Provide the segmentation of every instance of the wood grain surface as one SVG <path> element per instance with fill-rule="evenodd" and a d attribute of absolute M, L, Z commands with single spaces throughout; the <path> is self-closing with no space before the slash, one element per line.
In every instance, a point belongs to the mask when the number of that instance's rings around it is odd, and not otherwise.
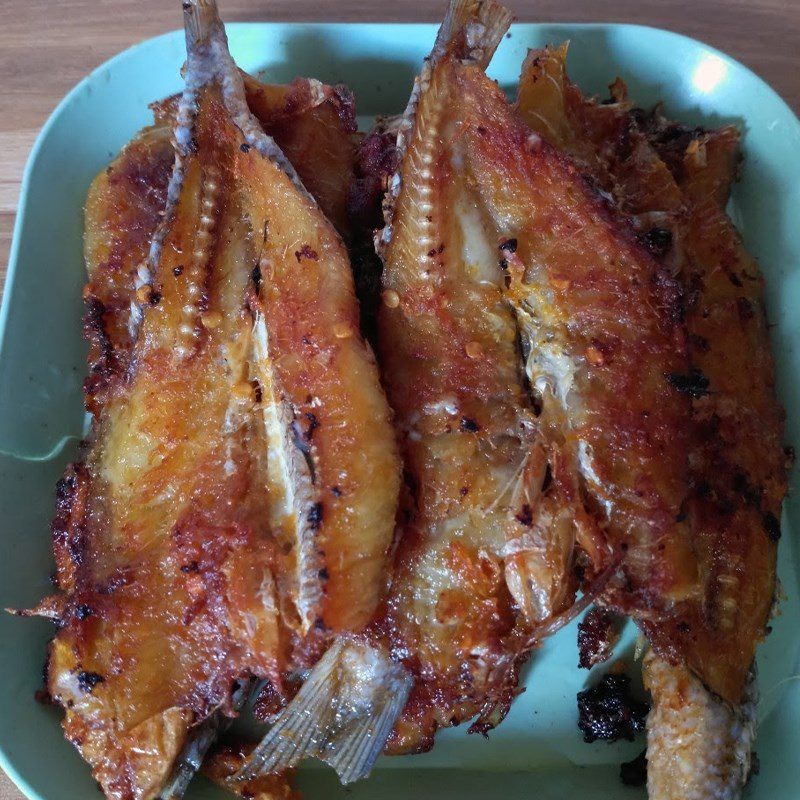
<path fill-rule="evenodd" d="M 135 42 L 181 26 L 179 0 L 33 0 L 0 0 L 0 288 L 4 280 L 21 177 L 28 153 L 39 128 L 65 93 L 92 69 Z M 800 109 L 800 0 L 607 0 L 603 4 L 586 0 L 507 0 L 520 21 L 633 22 L 671 29 L 705 41 L 746 64 L 771 84 L 797 113 Z M 334 4 L 318 0 L 221 0 L 225 21 L 434 21 L 440 18 L 446 0 L 340 0 Z M 0 800 L 22 800 L 22 796 L 5 775 L 0 772 Z"/>

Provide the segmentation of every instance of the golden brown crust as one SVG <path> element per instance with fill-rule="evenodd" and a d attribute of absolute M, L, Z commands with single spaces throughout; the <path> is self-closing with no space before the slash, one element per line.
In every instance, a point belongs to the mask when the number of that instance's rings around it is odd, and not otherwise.
<path fill-rule="evenodd" d="M 679 604 L 665 617 L 641 620 L 659 654 L 673 661 L 686 660 L 713 690 L 735 703 L 740 698 L 757 643 L 762 636 L 774 594 L 775 540 L 779 534 L 780 505 L 786 490 L 786 472 L 781 444 L 783 413 L 774 395 L 774 372 L 763 308 L 761 275 L 724 210 L 738 163 L 738 132 L 730 126 L 716 131 L 685 129 L 664 119 L 658 108 L 648 115 L 624 102 L 602 105 L 583 97 L 564 75 L 564 49 L 531 51 L 523 69 L 517 108 L 523 119 L 547 138 L 557 133 L 557 142 L 641 224 L 643 241 L 663 243 L 661 257 L 676 270 L 684 290 L 682 310 L 691 370 L 675 383 L 692 398 L 691 456 L 687 471 L 690 489 L 683 511 L 691 526 L 700 582 L 698 595 Z M 609 116 L 625 136 L 608 140 Z M 630 143 L 635 143 L 635 158 L 630 158 Z"/>

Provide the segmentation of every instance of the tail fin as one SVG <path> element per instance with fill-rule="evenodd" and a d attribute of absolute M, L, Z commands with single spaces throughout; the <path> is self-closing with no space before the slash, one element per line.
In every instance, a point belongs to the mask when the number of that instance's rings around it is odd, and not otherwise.
<path fill-rule="evenodd" d="M 252 753 L 234 779 L 249 779 L 259 774 L 284 771 L 308 757 L 316 757 L 334 768 L 345 785 L 368 775 L 406 702 L 412 683 L 411 676 L 382 650 L 366 643 L 340 638 L 333 644 L 314 668 L 296 696 Z"/>
<path fill-rule="evenodd" d="M 513 19 L 511 12 L 495 0 L 451 0 L 449 7 L 438 33 L 430 58 L 434 65 L 449 48 L 453 51 L 457 58 L 469 61 L 485 69 L 488 65 L 492 57 Z"/>

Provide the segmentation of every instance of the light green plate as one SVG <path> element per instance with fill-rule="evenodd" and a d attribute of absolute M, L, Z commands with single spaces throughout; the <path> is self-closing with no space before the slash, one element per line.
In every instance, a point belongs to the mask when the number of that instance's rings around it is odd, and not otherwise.
<path fill-rule="evenodd" d="M 146 104 L 179 90 L 184 48 L 182 34 L 174 33 L 144 42 L 109 61 L 80 83 L 55 110 L 38 139 L 25 172 L 0 326 L 0 607 L 31 605 L 50 590 L 47 578 L 52 569 L 48 529 L 53 510 L 53 488 L 85 424 L 81 393 L 85 350 L 80 331 L 83 268 L 81 252 L 82 206 L 90 180 L 149 119 Z M 601 92 L 618 73 L 626 80 L 637 103 L 647 106 L 663 98 L 669 115 L 705 126 L 734 121 L 743 127 L 746 162 L 731 208 L 766 275 L 768 303 L 782 398 L 788 413 L 787 442 L 798 443 L 800 427 L 800 159 L 800 123 L 778 96 L 744 66 L 695 41 L 663 31 L 628 25 L 517 25 L 499 49 L 489 72 L 512 92 L 526 48 L 571 38 L 570 73 L 584 90 Z M 560 798 L 582 790 L 594 800 L 644 797 L 644 792 L 620 785 L 617 766 L 640 751 L 644 742 L 584 745 L 576 727 L 576 694 L 594 677 L 578 668 L 574 624 L 549 641 L 533 659 L 526 690 L 489 742 L 458 729 L 443 732 L 434 751 L 423 756 L 381 760 L 372 778 L 349 791 L 352 798 Z M 355 90 L 360 116 L 396 112 L 404 107 L 413 76 L 435 37 L 433 25 L 361 25 L 232 24 L 228 29 L 234 57 L 247 71 L 263 70 L 269 81 L 284 82 L 300 74 L 348 84 Z M 85 764 L 61 735 L 56 711 L 34 703 L 50 625 L 0 614 L 0 764 L 29 797 L 44 800 L 93 800 L 99 796 Z M 779 564 L 785 597 L 772 634 L 758 655 L 763 696 L 757 749 L 762 771 L 747 790 L 750 800 L 800 797 L 800 760 L 797 756 L 797 731 L 800 726 L 800 688 L 794 679 L 800 654 L 798 600 L 798 550 L 793 536 L 800 528 L 797 474 L 785 512 Z M 343 796 L 329 770 L 310 768 L 300 778 L 309 799 Z M 220 798 L 223 794 L 201 780 L 190 789 L 189 798 Z M 632 631 L 628 630 L 621 651 L 631 647 Z"/>

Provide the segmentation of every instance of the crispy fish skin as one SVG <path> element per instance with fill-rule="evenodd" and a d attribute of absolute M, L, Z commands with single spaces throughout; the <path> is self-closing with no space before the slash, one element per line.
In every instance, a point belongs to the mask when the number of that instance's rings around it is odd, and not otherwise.
<path fill-rule="evenodd" d="M 686 130 L 665 120 L 657 108 L 651 115 L 631 108 L 629 101 L 604 106 L 583 97 L 564 72 L 564 48 L 530 52 L 520 81 L 519 114 L 540 132 L 568 128 L 584 145 L 573 145 L 570 136 L 561 136 L 559 144 L 595 175 L 605 174 L 608 188 L 630 213 L 660 226 L 654 232 L 668 235 L 666 256 L 684 287 L 684 310 L 690 365 L 701 383 L 686 387 L 692 391 L 693 447 L 689 466 L 692 489 L 686 502 L 704 588 L 698 597 L 676 607 L 669 621 L 645 625 L 657 649 L 672 660 L 684 658 L 715 692 L 737 704 L 774 598 L 776 545 L 781 504 L 786 491 L 786 461 L 781 444 L 784 414 L 774 394 L 774 369 L 763 305 L 763 280 L 755 260 L 747 254 L 725 210 L 739 158 L 739 133 L 731 126 L 716 131 Z M 625 134 L 603 149 L 598 144 L 611 113 Z M 564 106 L 542 102 L 541 86 L 561 86 Z M 623 162 L 630 140 L 638 150 L 634 169 Z M 652 241 L 654 230 L 643 228 L 642 237 Z"/>
<path fill-rule="evenodd" d="M 248 157 L 237 148 L 242 136 L 227 119 L 218 91 L 208 90 L 201 96 L 195 129 L 198 150 L 185 159 L 182 191 L 164 245 L 157 277 L 161 300 L 146 313 L 133 355 L 134 371 L 127 385 L 105 405 L 80 475 L 87 482 L 73 491 L 85 501 L 72 508 L 69 523 L 53 537 L 60 589 L 69 592 L 61 626 L 50 648 L 47 684 L 52 697 L 66 708 L 65 733 L 80 749 L 109 798 L 155 797 L 192 725 L 227 705 L 233 681 L 252 672 L 280 685 L 283 649 L 273 575 L 278 557 L 260 496 L 252 491 L 260 472 L 249 449 L 252 397 L 246 358 L 251 323 L 241 312 L 250 271 L 236 247 L 217 247 L 216 241 L 227 233 L 237 242 L 246 240 L 234 189 L 239 163 Z"/>
<path fill-rule="evenodd" d="M 457 76 L 462 105 L 461 118 L 467 165 L 477 184 L 500 241 L 516 240 L 515 256 L 508 260 L 509 284 L 506 295 L 520 318 L 520 328 L 529 342 L 528 375 L 547 403 L 560 407 L 566 420 L 561 432 L 573 451 L 571 468 L 578 473 L 586 511 L 603 522 L 603 535 L 615 556 L 622 557 L 623 586 L 612 582 L 610 590 L 644 613 L 667 606 L 695 591 L 696 577 L 688 526 L 681 518 L 681 508 L 687 491 L 685 462 L 688 401 L 669 381 L 669 374 L 686 372 L 687 359 L 677 284 L 637 241 L 627 226 L 587 184 L 573 165 L 516 118 L 502 95 L 476 70 L 462 67 Z"/>
<path fill-rule="evenodd" d="M 113 162 L 93 179 L 85 204 L 84 255 L 89 280 L 84 290 L 84 329 L 91 348 L 88 355 L 89 375 L 85 383 L 87 409 L 95 415 L 127 371 L 141 311 L 153 296 L 147 287 L 147 263 L 152 239 L 165 208 L 167 189 L 174 162 L 172 138 L 179 98 L 175 97 L 153 104 L 154 124 L 140 131 Z M 287 86 L 267 85 L 243 73 L 249 108 L 294 166 L 301 180 L 343 237 L 350 238 L 346 209 L 348 187 L 352 179 L 358 145 L 353 100 L 346 87 L 329 87 L 311 79 L 298 78 Z"/>

